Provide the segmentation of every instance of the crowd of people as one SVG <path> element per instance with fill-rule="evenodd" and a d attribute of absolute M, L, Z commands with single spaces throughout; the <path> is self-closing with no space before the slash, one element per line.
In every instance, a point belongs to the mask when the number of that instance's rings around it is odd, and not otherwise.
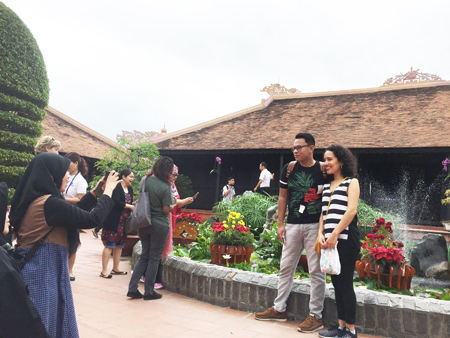
<path fill-rule="evenodd" d="M 92 190 L 87 193 L 87 164 L 78 153 L 71 152 L 62 157 L 57 153 L 62 144 L 49 135 L 41 138 L 35 148 L 36 155 L 30 162 L 11 199 L 11 209 L 8 222 L 7 186 L 0 183 L 0 224 L 4 224 L 0 238 L 0 274 L 0 301 L 0 337 L 51 337 L 66 338 L 79 337 L 70 282 L 75 280 L 73 268 L 80 243 L 79 230 L 96 228 L 95 236 L 101 228 L 104 245 L 100 277 L 109 279 L 116 275 L 126 275 L 119 265 L 126 237 L 124 229 L 126 220 L 134 209 L 133 190 L 134 172 L 126 167 L 120 172 L 107 172 Z M 326 149 L 323 162 L 314 160 L 315 138 L 309 133 L 299 133 L 295 138 L 292 150 L 295 160 L 284 167 L 280 176 L 278 215 L 278 237 L 283 243 L 278 290 L 273 307 L 255 315 L 255 319 L 282 321 L 287 319 L 286 307 L 296 267 L 303 249 L 306 250 L 311 278 L 310 313 L 297 329 L 302 332 L 313 332 L 323 329 L 322 313 L 325 294 L 325 275 L 320 268 L 320 249 L 337 248 L 341 265 L 341 274 L 331 276 L 336 296 L 338 324 L 319 333 L 319 337 L 357 337 L 355 326 L 356 299 L 353 287 L 353 270 L 360 248 L 356 210 L 359 197 L 359 184 L 356 178 L 356 161 L 351 151 L 335 143 Z M 180 199 L 175 182 L 178 175 L 178 168 L 169 157 L 161 156 L 140 183 L 149 196 L 152 224 L 137 231 L 142 244 L 142 252 L 129 281 L 127 296 L 133 299 L 154 300 L 163 296 L 154 290 L 162 288 L 161 272 L 162 268 L 161 260 L 172 251 L 172 234 L 175 224 L 175 216 L 182 207 L 195 201 L 192 197 Z M 254 192 L 266 193 L 274 176 L 267 169 L 266 162 L 260 164 L 261 175 Z M 234 178 L 230 177 L 222 192 L 224 201 L 235 198 Z M 11 239 L 11 232 L 15 238 L 14 259 L 9 255 Z M 138 281 L 144 281 L 144 294 L 138 290 Z M 112 253 L 113 259 L 112 270 L 107 267 Z M 286 208 L 289 212 L 285 223 Z"/>

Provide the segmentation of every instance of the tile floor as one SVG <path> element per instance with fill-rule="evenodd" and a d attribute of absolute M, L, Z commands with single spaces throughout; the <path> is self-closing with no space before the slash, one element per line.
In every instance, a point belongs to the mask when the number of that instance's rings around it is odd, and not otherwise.
<path fill-rule="evenodd" d="M 165 337 L 202 338 L 223 337 L 268 338 L 273 337 L 282 338 L 297 337 L 295 338 L 319 337 L 316 333 L 311 334 L 299 333 L 297 330 L 298 322 L 260 322 L 253 319 L 253 314 L 212 305 L 174 293 L 162 290 L 163 299 L 153 301 L 131 300 L 126 297 L 128 283 L 130 278 L 130 268 L 129 257 L 122 258 L 121 268 L 129 274 L 124 276 L 115 276 L 111 279 L 100 278 L 99 274 L 101 270 L 101 255 L 103 247 L 101 240 L 94 238 L 90 230 L 80 234 L 82 245 L 78 252 L 74 272 L 77 281 L 72 282 L 72 286 L 80 336 L 82 338 L 102 338 L 106 337 L 135 338 Z M 140 283 L 140 290 L 143 294 L 143 284 Z M 358 337 L 374 337 L 362 334 Z M 113 268 L 111 259 L 109 268 Z"/>

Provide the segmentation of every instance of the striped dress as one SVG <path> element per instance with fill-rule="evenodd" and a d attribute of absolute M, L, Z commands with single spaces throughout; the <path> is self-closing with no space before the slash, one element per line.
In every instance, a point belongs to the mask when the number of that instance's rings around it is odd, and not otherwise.
<path fill-rule="evenodd" d="M 325 239 L 328 239 L 333 231 L 339 223 L 348 208 L 348 199 L 347 190 L 351 182 L 352 178 L 347 178 L 337 186 L 332 194 L 330 188 L 330 183 L 325 183 L 322 200 L 322 210 L 324 225 Z M 356 214 L 352 221 L 338 236 L 338 240 L 348 240 L 350 236 L 351 241 L 358 245 L 359 241 L 359 233 L 356 225 L 357 223 L 357 217 Z M 328 214 L 326 213 L 328 208 Z M 330 195 L 331 197 L 331 203 L 330 200 Z"/>

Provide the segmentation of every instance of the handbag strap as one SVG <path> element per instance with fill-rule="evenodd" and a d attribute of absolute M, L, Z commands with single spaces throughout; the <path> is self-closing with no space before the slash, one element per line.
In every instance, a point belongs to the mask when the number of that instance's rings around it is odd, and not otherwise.
<path fill-rule="evenodd" d="M 21 261 L 22 265 L 22 267 L 29 261 L 30 261 L 36 252 L 45 242 L 45 241 L 54 228 L 55 227 L 51 227 L 51 229 L 41 238 L 37 241 L 25 255 Z"/>
<path fill-rule="evenodd" d="M 332 196 L 334 192 L 336 189 L 337 188 L 348 178 L 350 177 L 345 177 L 344 179 L 340 181 L 338 185 L 337 185 L 333 191 L 331 191 L 331 182 L 330 185 L 330 190 L 331 192 L 327 208 L 326 217 L 327 218 L 328 213 L 331 201 Z M 326 218 L 325 221 L 326 223 Z"/>

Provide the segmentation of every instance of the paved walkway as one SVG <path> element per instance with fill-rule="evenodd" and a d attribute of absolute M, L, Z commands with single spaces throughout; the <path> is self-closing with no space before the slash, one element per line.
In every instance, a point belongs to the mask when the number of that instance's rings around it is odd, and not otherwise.
<path fill-rule="evenodd" d="M 121 263 L 121 269 L 127 271 L 129 275 L 121 276 L 115 276 L 111 279 L 100 278 L 99 274 L 101 270 L 101 255 L 103 247 L 101 240 L 93 237 L 90 231 L 81 234 L 82 245 L 77 254 L 77 258 L 74 270 L 76 281 L 72 282 L 72 286 L 80 336 L 82 338 L 118 337 L 123 338 L 176 337 L 188 338 L 192 337 L 199 338 L 228 337 L 239 338 L 268 338 L 272 337 L 283 338 L 293 337 L 300 338 L 319 337 L 316 333 L 312 334 L 298 333 L 297 328 L 299 323 L 290 321 L 282 323 L 272 322 L 261 322 L 254 320 L 253 314 L 212 305 L 174 293 L 162 289 L 163 298 L 159 300 L 148 301 L 138 300 L 131 300 L 126 297 L 128 283 L 130 278 L 130 266 L 129 257 L 123 257 Z M 140 290 L 143 294 L 143 284 L 140 283 Z M 358 337 L 374 337 L 362 334 Z M 108 267 L 112 268 L 112 258 Z"/>

